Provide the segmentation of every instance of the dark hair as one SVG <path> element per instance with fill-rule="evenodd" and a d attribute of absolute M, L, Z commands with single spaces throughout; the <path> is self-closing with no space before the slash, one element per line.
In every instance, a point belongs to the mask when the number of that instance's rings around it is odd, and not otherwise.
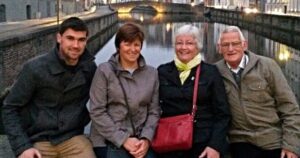
<path fill-rule="evenodd" d="M 144 33 L 140 26 L 138 24 L 132 23 L 128 22 L 130 23 L 126 23 L 120 27 L 116 34 L 115 41 L 115 47 L 118 48 L 120 47 L 120 43 L 123 41 L 130 42 L 135 41 L 133 40 L 138 39 L 140 40 L 142 45 L 143 45 L 144 35 Z"/>
<path fill-rule="evenodd" d="M 62 22 L 59 28 L 59 33 L 62 35 L 67 29 L 71 29 L 77 31 L 85 31 L 87 36 L 88 36 L 88 30 L 87 26 L 84 21 L 77 17 L 71 17 L 67 19 Z"/>

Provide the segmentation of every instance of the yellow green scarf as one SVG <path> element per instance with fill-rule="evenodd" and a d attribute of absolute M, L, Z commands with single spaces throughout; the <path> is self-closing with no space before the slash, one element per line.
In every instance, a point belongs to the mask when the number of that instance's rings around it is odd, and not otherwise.
<path fill-rule="evenodd" d="M 199 52 L 198 55 L 197 55 L 190 61 L 186 64 L 180 61 L 176 55 L 175 56 L 175 60 L 174 58 L 175 64 L 177 68 L 180 73 L 179 78 L 180 76 L 181 84 L 183 84 L 188 77 L 191 71 L 191 69 L 199 64 L 200 64 L 201 60 L 201 55 Z"/>

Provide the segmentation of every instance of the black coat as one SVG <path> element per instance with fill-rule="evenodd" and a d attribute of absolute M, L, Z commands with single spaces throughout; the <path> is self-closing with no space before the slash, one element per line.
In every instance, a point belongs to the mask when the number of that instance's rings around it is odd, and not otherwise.
<path fill-rule="evenodd" d="M 81 56 L 78 64 L 75 69 L 73 67 L 72 71 L 62 63 L 58 56 L 56 47 L 52 52 L 41 55 L 32 59 L 25 63 L 16 81 L 13 85 L 10 92 L 4 101 L 3 112 L 3 119 L 5 131 L 11 144 L 12 148 L 16 155 L 20 154 L 25 150 L 32 147 L 34 142 L 41 141 L 50 141 L 53 145 L 58 144 L 76 135 L 82 134 L 85 126 L 90 120 L 86 105 L 89 98 L 89 90 L 94 73 L 96 69 L 96 65 L 94 61 L 94 57 L 90 55 L 86 50 L 82 56 Z"/>
<path fill-rule="evenodd" d="M 194 136 L 193 141 L 196 143 L 206 144 L 211 147 L 222 153 L 225 149 L 227 144 L 226 137 L 230 119 L 230 114 L 224 85 L 219 72 L 215 66 L 202 62 L 201 63 L 201 67 L 199 83 L 197 105 L 198 111 L 197 109 L 194 126 Z M 174 62 L 172 62 L 159 66 L 158 70 L 159 74 L 160 87 L 159 91 L 160 95 L 160 104 L 163 112 L 161 117 L 172 116 L 182 114 L 190 113 L 192 108 L 193 93 L 193 89 L 196 70 L 196 66 L 192 69 L 190 74 L 182 86 L 180 81 L 179 74 Z"/>

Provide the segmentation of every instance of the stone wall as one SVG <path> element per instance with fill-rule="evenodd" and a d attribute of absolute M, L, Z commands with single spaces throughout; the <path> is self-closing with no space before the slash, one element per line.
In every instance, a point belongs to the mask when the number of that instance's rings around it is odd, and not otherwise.
<path fill-rule="evenodd" d="M 53 26 L 39 28 L 28 33 L 27 32 L 8 38 L 0 37 L 0 78 L 1 76 L 0 85 L 0 89 L 1 91 L 6 87 L 12 84 L 15 77 L 20 70 L 24 62 L 33 57 L 39 54 L 48 52 L 50 50 L 56 45 L 55 37 L 57 30 L 57 25 L 51 25 Z M 92 54 L 95 54 L 100 48 L 104 44 L 105 40 L 97 41 L 96 44 L 91 44 L 95 42 L 94 41 L 103 36 L 107 36 L 106 30 L 113 26 L 118 21 L 117 16 L 114 11 L 114 13 L 98 16 L 96 15 L 94 16 L 84 17 L 81 18 L 86 21 L 89 29 L 89 36 L 88 47 Z"/>

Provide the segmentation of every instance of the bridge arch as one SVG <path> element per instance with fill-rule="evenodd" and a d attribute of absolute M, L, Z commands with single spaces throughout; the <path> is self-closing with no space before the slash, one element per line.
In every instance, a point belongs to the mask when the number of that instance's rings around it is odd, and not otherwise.
<path fill-rule="evenodd" d="M 156 14 L 158 12 L 155 7 L 154 7 L 150 5 L 140 5 L 136 6 L 130 10 L 131 13 L 138 12 L 142 11 L 150 14 Z"/>
<path fill-rule="evenodd" d="M 192 8 L 190 4 L 186 4 L 170 3 L 161 2 L 153 1 L 131 1 L 127 2 L 117 3 L 110 4 L 112 8 L 113 8 L 119 12 L 117 13 L 130 13 L 131 10 L 137 6 L 151 6 L 159 13 L 190 13 L 192 12 Z"/>

